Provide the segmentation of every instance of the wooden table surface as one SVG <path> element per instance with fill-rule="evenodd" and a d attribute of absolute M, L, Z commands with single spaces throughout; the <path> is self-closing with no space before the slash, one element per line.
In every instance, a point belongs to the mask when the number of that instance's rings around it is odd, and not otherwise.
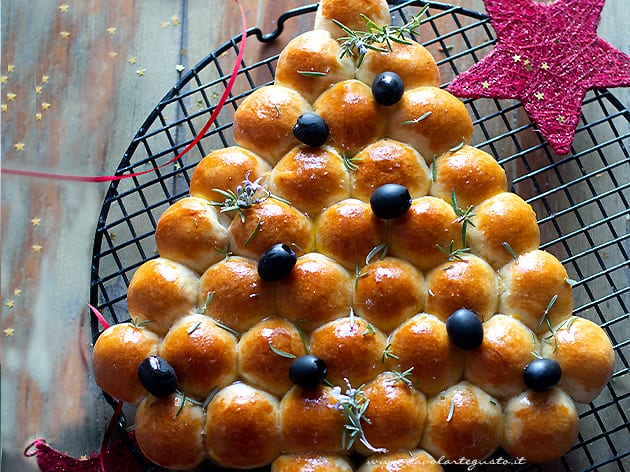
<path fill-rule="evenodd" d="M 113 173 L 132 137 L 151 110 L 180 77 L 177 65 L 190 67 L 224 41 L 240 32 L 240 19 L 234 2 L 227 0 L 154 0 L 148 1 L 110 0 L 2 0 L 2 166 L 66 174 L 100 175 Z M 95 227 L 107 184 L 68 182 L 2 175 L 2 313 L 0 333 L 2 352 L 2 469 L 8 472 L 36 470 L 35 460 L 22 457 L 25 446 L 35 438 L 42 437 L 55 447 L 79 456 L 98 450 L 110 409 L 104 406 L 89 373 L 90 338 L 88 304 L 90 283 L 90 263 Z M 601 36 L 626 53 L 630 52 L 630 15 L 626 0 L 607 0 L 598 32 Z M 249 26 L 258 25 L 265 33 L 274 29 L 277 16 L 287 9 L 311 3 L 304 0 L 241 0 Z M 457 0 L 452 3 L 483 11 L 482 0 Z M 628 90 L 619 90 L 616 95 L 628 105 Z"/>

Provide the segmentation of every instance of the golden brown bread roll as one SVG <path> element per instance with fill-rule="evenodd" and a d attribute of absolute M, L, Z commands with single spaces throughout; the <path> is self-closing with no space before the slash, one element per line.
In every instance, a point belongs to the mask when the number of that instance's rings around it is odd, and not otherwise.
<path fill-rule="evenodd" d="M 272 197 L 243 211 L 244 221 L 237 215 L 228 228 L 230 248 L 235 254 L 257 259 L 267 250 L 277 243 L 282 243 L 290 246 L 295 245 L 303 251 L 310 251 L 313 246 L 313 234 L 312 225 L 308 217 L 292 206 Z"/>
<path fill-rule="evenodd" d="M 614 370 L 615 354 L 610 340 L 602 328 L 588 319 L 577 317 L 572 317 L 567 321 L 553 327 L 555 334 L 551 337 L 547 334 L 543 336 L 542 349 L 542 355 L 555 360 L 559 363 L 562 370 L 559 386 L 576 401 L 582 403 L 588 403 L 594 400 L 612 376 Z"/>
<path fill-rule="evenodd" d="M 238 345 L 238 370 L 245 381 L 249 384 L 279 396 L 283 395 L 293 385 L 289 376 L 289 369 L 293 359 L 277 353 L 273 349 L 297 357 L 307 354 L 305 346 L 299 332 L 293 324 L 280 318 L 273 317 L 263 320 L 245 333 L 241 338 Z"/>
<path fill-rule="evenodd" d="M 464 353 L 451 343 L 444 322 L 434 316 L 422 313 L 413 317 L 403 324 L 392 333 L 389 339 L 391 352 L 397 357 L 389 357 L 387 365 L 387 369 L 404 372 L 412 368 L 411 375 L 415 387 L 427 394 L 434 394 L 456 383 L 461 379 L 464 368 Z"/>
<path fill-rule="evenodd" d="M 189 395 L 203 401 L 215 387 L 223 387 L 234 381 L 237 375 L 237 360 L 236 339 L 233 334 L 216 325 L 212 319 L 204 315 L 198 314 L 192 314 L 181 319 L 172 326 L 162 341 L 159 348 L 159 355 L 171 365 L 177 374 L 178 388 Z"/>
<path fill-rule="evenodd" d="M 447 260 L 451 242 L 454 248 L 461 248 L 461 223 L 457 222 L 457 217 L 451 205 L 438 198 L 427 196 L 413 200 L 411 208 L 402 216 L 391 221 L 389 247 L 392 255 L 409 261 L 421 270 L 428 270 Z"/>
<path fill-rule="evenodd" d="M 535 392 L 528 390 L 509 400 L 505 406 L 501 446 L 512 456 L 525 459 L 529 462 L 542 463 L 550 462 L 559 458 L 568 451 L 577 439 L 579 431 L 578 416 L 573 402 L 569 396 L 560 389 L 553 388 L 544 392 Z"/>
<path fill-rule="evenodd" d="M 300 146 L 293 149 L 280 160 L 270 175 L 269 184 L 271 192 L 291 202 L 292 205 L 307 214 L 315 216 L 319 214 L 321 210 L 350 196 L 350 175 L 343 163 L 341 156 L 331 147 L 323 146 L 316 148 L 305 146 Z"/>
<path fill-rule="evenodd" d="M 128 307 L 131 317 L 148 322 L 147 327 L 153 331 L 161 335 L 165 334 L 173 323 L 178 319 L 191 313 L 196 306 L 199 283 L 198 275 L 183 265 L 164 258 L 158 258 L 144 262 L 134 274 L 130 283 L 127 294 Z"/>
<path fill-rule="evenodd" d="M 342 440 L 346 419 L 337 405 L 338 401 L 329 387 L 321 386 L 311 389 L 303 389 L 295 385 L 281 400 L 281 415 L 282 449 L 283 453 L 308 452 L 320 452 L 330 454 L 343 453 Z"/>
<path fill-rule="evenodd" d="M 172 394 L 166 397 L 158 398 L 149 395 L 140 405 L 136 413 L 135 421 L 135 435 L 138 445 L 145 456 L 155 463 L 163 467 L 171 469 L 190 469 L 201 463 L 205 457 L 205 453 L 203 441 L 204 415 L 201 406 L 185 399 L 181 394 Z"/>
<path fill-rule="evenodd" d="M 365 15 L 378 25 L 389 25 L 390 21 L 390 16 L 388 4 L 385 0 L 323 0 L 319 5 L 316 13 L 315 24 L 315 29 L 323 29 L 329 31 L 332 37 L 336 39 L 345 35 L 344 31 L 332 21 L 334 19 L 340 22 L 352 30 L 360 30 L 365 31 L 366 27 L 365 19 L 361 18 L 360 13 Z"/>
<path fill-rule="evenodd" d="M 354 78 L 355 71 L 352 59 L 347 56 L 341 58 L 339 42 L 332 38 L 328 31 L 320 29 L 303 33 L 290 41 L 280 54 L 276 68 L 275 79 L 275 84 L 287 87 L 297 91 L 311 103 L 326 89 L 335 83 Z"/>
<path fill-rule="evenodd" d="M 354 199 L 347 199 L 327 208 L 319 217 L 316 228 L 316 246 L 318 251 L 332 258 L 349 269 L 354 270 L 357 265 L 363 266 L 367 255 L 377 246 L 384 243 L 386 239 L 386 228 L 384 222 L 376 217 L 367 203 Z"/>
<path fill-rule="evenodd" d="M 555 326 L 572 315 L 573 305 L 572 290 L 566 270 L 557 258 L 548 252 L 537 249 L 519 256 L 517 260 L 513 260 L 499 270 L 499 275 L 501 291 L 499 303 L 499 311 L 514 317 L 539 334 L 548 333 L 548 323 L 543 319 L 545 313 L 550 322 L 551 326 Z M 548 309 L 553 299 L 553 305 Z"/>
<path fill-rule="evenodd" d="M 532 331 L 519 321 L 503 314 L 498 314 L 483 323 L 484 334 L 481 346 L 468 352 L 464 377 L 472 383 L 483 389 L 487 393 L 498 398 L 511 397 L 525 390 L 523 375 L 524 368 L 534 359 L 534 353 L 538 353 L 539 347 L 538 342 Z"/>
<path fill-rule="evenodd" d="M 489 198 L 478 205 L 475 209 L 474 226 L 469 225 L 467 231 L 469 244 L 473 252 L 486 260 L 497 269 L 514 259 L 509 248 L 518 256 L 538 248 L 540 244 L 540 233 L 535 214 L 531 206 L 515 193 L 503 192 Z"/>
<path fill-rule="evenodd" d="M 326 455 L 311 453 L 297 453 L 279 456 L 271 465 L 271 472 L 352 472 L 353 470 L 346 457 L 338 455 Z"/>
<path fill-rule="evenodd" d="M 239 382 L 220 390 L 208 404 L 205 425 L 205 445 L 208 456 L 222 466 L 231 468 L 250 469 L 269 464 L 280 454 L 280 413 L 278 401 L 270 394 Z"/>
<path fill-rule="evenodd" d="M 333 147 L 342 155 L 352 156 L 369 144 L 374 142 L 385 135 L 385 121 L 383 113 L 377 104 L 372 94 L 371 88 L 362 82 L 353 79 L 337 83 L 320 95 L 313 106 L 316 113 L 324 119 L 330 131 L 327 144 Z"/>
<path fill-rule="evenodd" d="M 415 267 L 404 260 L 389 257 L 370 263 L 361 269 L 356 280 L 353 304 L 356 314 L 363 318 L 384 332 L 389 333 L 403 322 L 423 309 L 424 301 L 424 281 L 421 273 Z"/>
<path fill-rule="evenodd" d="M 438 87 L 440 83 L 439 71 L 435 60 L 431 54 L 425 47 L 410 39 L 406 39 L 407 44 L 393 42 L 389 45 L 378 44 L 374 45 L 386 51 L 381 51 L 369 49 L 356 73 L 356 78 L 371 87 L 376 76 L 383 72 L 394 72 L 400 76 L 407 91 L 417 87 L 424 86 Z"/>
<path fill-rule="evenodd" d="M 216 319 L 227 326 L 241 333 L 252 327 L 262 319 L 274 313 L 275 309 L 275 301 L 271 285 L 260 278 L 258 274 L 256 261 L 241 257 L 233 256 L 210 267 L 202 276 L 200 282 L 198 305 L 204 308 L 203 314 Z"/>
<path fill-rule="evenodd" d="M 476 256 L 468 254 L 451 262 L 446 262 L 427 273 L 426 278 L 426 283 L 428 295 L 426 300 L 425 311 L 435 315 L 445 321 L 452 313 L 461 308 L 467 308 L 479 314 L 482 320 L 487 320 L 496 312 L 498 297 L 497 279 L 496 274 L 492 267 L 482 259 Z"/>
<path fill-rule="evenodd" d="M 384 372 L 365 385 L 363 392 L 369 403 L 364 415 L 365 419 L 363 426 L 366 440 L 374 448 L 383 448 L 389 451 L 415 448 L 418 444 L 422 435 L 427 412 L 426 397 L 412 387 L 411 381 L 391 372 Z M 370 455 L 371 451 L 359 440 L 355 445 L 356 450 L 365 455 Z"/>
<path fill-rule="evenodd" d="M 310 338 L 311 354 L 317 356 L 327 364 L 327 379 L 334 385 L 345 385 L 346 380 L 356 387 L 368 381 L 384 370 L 386 339 L 383 333 L 361 318 L 355 317 L 348 317 L 334 320 L 313 331 Z"/>
<path fill-rule="evenodd" d="M 278 282 L 276 288 L 276 301 L 279 314 L 298 324 L 304 330 L 311 331 L 329 321 L 346 316 L 350 313 L 352 301 L 352 279 L 347 271 L 332 259 L 318 253 L 308 253 L 298 258 L 296 264 L 288 277 Z"/>
<path fill-rule="evenodd" d="M 408 451 L 392 452 L 385 454 L 374 455 L 369 458 L 358 468 L 357 472 L 439 472 L 443 471 L 442 466 L 426 451 L 417 449 L 412 451 Z"/>
<path fill-rule="evenodd" d="M 155 236 L 158 252 L 163 257 L 185 265 L 198 273 L 202 273 L 212 264 L 220 260 L 223 256 L 220 251 L 226 248 L 228 239 L 226 230 L 219 222 L 216 209 L 209 205 L 206 200 L 194 197 L 186 197 L 174 203 L 160 216 L 157 226 Z"/>
<path fill-rule="evenodd" d="M 437 87 L 419 87 L 406 91 L 400 101 L 392 107 L 388 122 L 388 135 L 395 139 L 406 143 L 414 147 L 424 158 L 427 163 L 431 163 L 434 157 L 442 154 L 460 145 L 469 143 L 473 130 L 472 121 L 463 103 L 448 92 Z"/>
<path fill-rule="evenodd" d="M 499 402 L 479 388 L 467 382 L 461 382 L 436 395 L 428 404 L 427 424 L 421 442 L 421 446 L 436 457 L 444 457 L 451 460 L 463 458 L 470 459 L 484 459 L 494 452 L 500 444 L 503 422 L 502 412 Z"/>
<path fill-rule="evenodd" d="M 100 334 L 94 346 L 92 356 L 92 364 L 94 377 L 97 384 L 103 391 L 122 401 L 134 403 L 140 401 L 147 392 L 139 381 L 138 372 L 138 365 L 149 356 L 157 354 L 159 338 L 156 334 L 146 328 L 129 323 L 123 323 L 110 326 Z M 120 349 L 123 344 L 125 349 Z"/>
<path fill-rule="evenodd" d="M 384 139 L 371 144 L 362 150 L 355 156 L 357 169 L 352 173 L 352 197 L 368 202 L 375 189 L 382 185 L 389 183 L 395 183 L 405 186 L 409 191 L 412 198 L 426 196 L 431 185 L 430 172 L 423 158 L 413 148 L 397 141 L 389 139 Z"/>
<path fill-rule="evenodd" d="M 312 108 L 308 101 L 297 92 L 289 88 L 276 85 L 269 85 L 256 90 L 250 95 L 246 97 L 238 107 L 234 115 L 233 127 L 234 137 L 237 144 L 259 155 L 273 165 L 286 153 L 300 142 L 293 136 L 293 129 L 298 117 L 304 113 L 312 111 Z"/>
<path fill-rule="evenodd" d="M 190 195 L 202 198 L 211 202 L 223 202 L 225 197 L 213 189 L 236 192 L 236 188 L 247 178 L 252 182 L 269 172 L 270 166 L 265 160 L 245 148 L 237 146 L 233 146 L 212 151 L 197 164 L 191 177 L 190 186 Z"/>
<path fill-rule="evenodd" d="M 458 206 L 465 211 L 470 205 L 477 205 L 483 201 L 499 193 L 507 191 L 507 178 L 505 172 L 492 156 L 482 150 L 466 145 L 455 151 L 448 152 L 436 159 L 435 166 L 435 177 L 430 191 L 431 195 L 442 198 L 449 203 L 452 199 L 452 192 L 455 192 Z"/>

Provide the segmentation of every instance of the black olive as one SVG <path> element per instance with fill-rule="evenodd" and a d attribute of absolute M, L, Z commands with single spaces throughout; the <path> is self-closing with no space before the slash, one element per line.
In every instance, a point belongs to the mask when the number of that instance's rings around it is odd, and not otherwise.
<path fill-rule="evenodd" d="M 381 73 L 376 76 L 372 84 L 372 93 L 377 103 L 386 106 L 391 106 L 397 103 L 402 97 L 404 93 L 404 84 L 402 78 L 394 72 L 387 71 Z"/>
<path fill-rule="evenodd" d="M 552 387 L 558 383 L 562 374 L 562 370 L 557 361 L 547 358 L 537 358 L 528 364 L 524 370 L 524 381 L 527 387 L 532 390 L 538 392 L 544 391 Z"/>
<path fill-rule="evenodd" d="M 263 253 L 258 262 L 258 273 L 262 279 L 269 282 L 273 282 L 281 280 L 287 277 L 295 265 L 297 260 L 296 254 L 291 247 L 285 244 L 277 243 Z"/>
<path fill-rule="evenodd" d="M 452 313 L 448 318 L 446 322 L 446 328 L 452 342 L 458 347 L 464 350 L 472 350 L 480 346 L 483 340 L 483 325 L 477 314 L 472 310 L 461 308 Z"/>
<path fill-rule="evenodd" d="M 386 184 L 375 189 L 370 198 L 370 203 L 373 213 L 378 217 L 384 219 L 392 219 L 403 215 L 411 207 L 412 201 L 410 194 L 407 188 L 398 184 Z"/>
<path fill-rule="evenodd" d="M 138 368 L 138 376 L 141 383 L 148 392 L 157 397 L 163 397 L 175 392 L 177 387 L 177 378 L 174 368 L 164 359 L 156 355 L 148 357 L 141 362 Z"/>
<path fill-rule="evenodd" d="M 291 381 L 295 384 L 303 388 L 313 388 L 320 384 L 326 375 L 327 369 L 326 363 L 321 359 L 313 355 L 305 355 L 297 358 L 291 363 L 289 373 Z"/>
<path fill-rule="evenodd" d="M 326 141 L 329 135 L 329 127 L 323 118 L 317 114 L 312 112 L 307 112 L 298 117 L 297 121 L 293 128 L 293 133 L 296 138 L 303 143 L 309 146 L 316 147 L 323 145 Z"/>

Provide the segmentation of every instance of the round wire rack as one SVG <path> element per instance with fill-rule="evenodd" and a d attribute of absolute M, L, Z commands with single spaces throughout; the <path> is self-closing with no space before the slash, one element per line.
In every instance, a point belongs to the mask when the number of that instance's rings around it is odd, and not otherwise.
<path fill-rule="evenodd" d="M 608 90 L 589 91 L 583 103 L 583 113 L 570 154 L 558 157 L 536 130 L 517 101 L 482 99 L 464 101 L 474 122 L 473 144 L 494 156 L 505 169 L 511 181 L 511 188 L 535 208 L 541 232 L 541 247 L 560 258 L 574 282 L 575 314 L 593 320 L 607 332 L 614 346 L 616 361 L 613 377 L 596 401 L 579 407 L 581 433 L 572 450 L 554 464 L 505 467 L 478 466 L 477 470 L 562 471 L 619 471 L 630 463 L 630 383 L 629 379 L 630 337 L 630 152 L 630 111 Z M 225 87 L 238 52 L 240 35 L 228 41 L 187 72 L 156 106 L 130 143 L 115 174 L 126 175 L 157 167 L 153 172 L 112 182 L 102 205 L 94 241 L 90 299 L 112 324 L 128 320 L 126 293 L 132 274 L 143 262 L 157 256 L 154 233 L 160 214 L 176 201 L 188 194 L 190 178 L 198 161 L 214 149 L 234 145 L 231 129 L 234 110 L 254 89 L 272 83 L 278 54 L 267 55 L 265 47 L 281 35 L 288 21 L 301 21 L 312 26 L 316 4 L 286 12 L 278 18 L 276 31 L 265 35 L 257 28 L 248 29 L 248 35 L 258 39 L 247 43 L 247 57 L 257 58 L 251 63 L 242 62 L 233 90 L 212 127 L 186 156 L 162 168 L 192 141 L 208 119 Z M 392 6 L 392 23 L 404 23 L 425 4 L 429 5 L 417 38 L 436 58 L 445 87 L 449 80 L 481 59 L 497 42 L 486 15 L 443 3 L 415 1 Z M 163 470 L 149 464 L 138 454 L 138 460 L 147 471 Z M 91 319 L 94 339 L 100 331 L 97 319 Z M 207 463 L 200 470 L 222 470 Z"/>

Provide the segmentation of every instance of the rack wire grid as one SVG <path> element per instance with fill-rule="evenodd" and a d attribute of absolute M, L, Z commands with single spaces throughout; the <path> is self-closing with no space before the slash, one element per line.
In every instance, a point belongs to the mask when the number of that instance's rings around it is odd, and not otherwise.
<path fill-rule="evenodd" d="M 538 216 L 542 242 L 541 247 L 558 256 L 574 281 L 575 314 L 595 321 L 607 332 L 614 346 L 616 361 L 613 377 L 596 400 L 589 405 L 578 405 L 581 430 L 577 444 L 562 458 L 554 464 L 513 466 L 512 471 L 620 471 L 630 464 L 629 384 L 630 332 L 629 296 L 630 154 L 628 150 L 630 113 L 610 91 L 590 91 L 584 100 L 582 117 L 570 155 L 556 156 L 527 117 L 520 103 L 515 101 L 482 99 L 464 101 L 474 121 L 473 145 L 495 156 L 511 179 L 511 189 L 533 206 Z M 191 142 L 208 119 L 228 81 L 240 45 L 240 35 L 228 41 L 186 73 L 158 104 L 135 135 L 117 170 L 119 176 L 158 167 L 154 172 L 113 182 L 108 189 L 95 233 L 90 300 L 113 324 L 127 319 L 126 290 L 132 275 L 143 262 L 157 256 L 154 238 L 155 226 L 162 212 L 188 193 L 191 174 L 198 161 L 214 149 L 234 144 L 231 127 L 234 110 L 253 89 L 272 83 L 278 54 L 249 64 L 242 62 L 234 88 L 216 121 L 192 151 L 172 165 L 160 168 Z M 431 51 L 438 63 L 443 81 L 466 70 L 491 50 L 496 40 L 486 15 L 442 3 L 416 1 L 392 6 L 392 22 L 403 23 L 428 2 L 428 7 L 417 40 Z M 285 12 L 277 21 L 277 30 L 264 36 L 257 27 L 247 32 L 258 39 L 247 43 L 249 57 L 282 34 L 286 22 L 298 17 L 312 25 L 316 4 Z M 99 323 L 92 319 L 92 334 L 98 337 Z M 140 459 L 147 470 L 161 470 Z M 200 470 L 222 470 L 206 463 Z M 497 470 L 487 465 L 477 470 Z"/>

